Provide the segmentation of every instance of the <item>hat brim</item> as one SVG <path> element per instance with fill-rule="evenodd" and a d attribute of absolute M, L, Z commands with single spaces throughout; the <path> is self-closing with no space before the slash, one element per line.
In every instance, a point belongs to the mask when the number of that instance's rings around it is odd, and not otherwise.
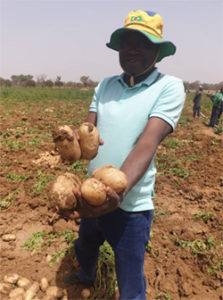
<path fill-rule="evenodd" d="M 106 43 L 106 46 L 114 50 L 119 51 L 120 43 L 120 38 L 123 32 L 130 31 L 135 31 L 139 32 L 148 38 L 152 43 L 156 44 L 160 44 L 161 46 L 160 52 L 158 58 L 157 57 L 157 62 L 161 61 L 164 57 L 171 55 L 175 55 L 174 54 L 176 51 L 176 46 L 171 42 L 155 36 L 144 31 L 136 29 L 126 28 L 120 28 L 113 32 L 111 36 L 110 41 L 109 43 Z"/>

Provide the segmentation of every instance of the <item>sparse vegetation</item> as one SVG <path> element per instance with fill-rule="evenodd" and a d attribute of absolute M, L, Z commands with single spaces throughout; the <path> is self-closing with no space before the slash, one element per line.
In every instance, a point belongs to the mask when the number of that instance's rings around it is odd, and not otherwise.
<path fill-rule="evenodd" d="M 115 271 L 114 258 L 114 254 L 112 249 L 110 245 L 106 242 L 104 242 L 104 243 L 100 248 L 99 256 L 98 260 L 97 269 L 97 275 L 96 280 L 94 284 L 94 293 L 91 297 L 91 299 L 98 299 L 98 298 L 102 291 L 104 295 L 106 295 L 107 299 L 111 299 L 111 298 L 114 294 L 115 290 L 117 287 L 117 281 Z"/>
<path fill-rule="evenodd" d="M 206 241 L 204 241 L 200 239 L 196 239 L 192 241 L 188 241 L 182 240 L 175 234 L 175 236 L 173 239 L 175 245 L 180 247 L 183 249 L 187 248 L 188 246 L 191 250 L 193 254 L 202 255 L 208 255 L 208 252 L 213 250 L 216 248 L 216 244 L 214 239 L 212 236 L 208 237 Z"/>
<path fill-rule="evenodd" d="M 9 193 L 7 196 L 0 198 L 0 212 L 3 209 L 5 209 L 9 207 L 9 205 L 12 205 L 16 199 L 17 195 L 21 192 L 21 189 L 18 189 L 14 191 Z"/>
<path fill-rule="evenodd" d="M 53 175 L 44 174 L 42 170 L 40 169 L 38 169 L 37 172 L 37 181 L 34 186 L 34 192 L 39 192 L 43 190 L 47 185 L 54 177 Z"/>
<path fill-rule="evenodd" d="M 155 299 L 158 300 L 159 299 L 172 300 L 172 299 L 169 293 L 161 292 L 159 292 L 156 297 Z"/>
<path fill-rule="evenodd" d="M 162 144 L 168 147 L 168 148 L 175 149 L 177 147 L 181 146 L 182 144 L 183 143 L 179 140 L 175 138 L 167 138 L 169 139 L 165 139 Z"/>
<path fill-rule="evenodd" d="M 214 213 L 209 211 L 205 212 L 203 212 L 195 214 L 195 218 L 198 219 L 203 219 L 206 224 L 208 221 L 209 220 L 213 221 L 216 217 Z"/>
<path fill-rule="evenodd" d="M 75 236 L 74 232 L 70 231 L 60 232 L 57 234 L 52 233 L 48 233 L 44 231 L 37 231 L 39 232 L 35 232 L 30 236 L 29 240 L 22 244 L 21 246 L 24 250 L 28 250 L 31 251 L 32 256 L 33 255 L 46 249 L 60 237 L 63 236 L 63 238 L 61 242 L 65 242 L 68 244 L 67 248 L 59 252 L 54 254 L 51 262 L 50 263 L 51 267 L 55 263 L 59 261 L 59 258 L 61 258 L 65 256 L 70 250 L 73 246 L 73 243 L 76 237 Z"/>

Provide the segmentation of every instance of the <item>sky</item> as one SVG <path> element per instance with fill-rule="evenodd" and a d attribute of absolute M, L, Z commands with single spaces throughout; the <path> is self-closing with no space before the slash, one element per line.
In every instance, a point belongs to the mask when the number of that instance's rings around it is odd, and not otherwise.
<path fill-rule="evenodd" d="M 79 82 L 81 76 L 88 76 L 95 81 L 99 81 L 106 77 L 120 74 L 122 70 L 119 64 L 118 52 L 107 48 L 106 44 L 110 39 L 112 32 L 123 26 L 126 15 L 133 10 L 148 10 L 159 13 L 162 17 L 164 22 L 163 37 L 173 42 L 177 48 L 175 55 L 167 57 L 156 65 L 160 72 L 178 77 L 185 81 L 193 82 L 198 80 L 202 83 L 220 83 L 223 79 L 223 0 L 159 0 L 153 1 L 127 0 L 9 0 L 0 0 L 0 76 L 8 80 L 13 75 L 33 75 L 35 80 L 40 76 L 44 74 L 47 79 L 55 80 L 57 76 L 61 76 L 61 80 L 66 82 L 71 81 Z"/>

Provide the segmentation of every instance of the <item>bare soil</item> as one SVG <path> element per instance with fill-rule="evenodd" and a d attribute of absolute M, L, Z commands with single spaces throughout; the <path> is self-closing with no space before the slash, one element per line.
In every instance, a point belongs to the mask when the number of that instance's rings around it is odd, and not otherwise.
<path fill-rule="evenodd" d="M 181 144 L 173 148 L 162 142 L 157 152 L 157 160 L 164 154 L 172 159 L 172 163 L 165 161 L 169 169 L 159 166 L 155 188 L 155 216 L 152 226 L 151 242 L 145 257 L 145 274 L 147 282 L 147 299 L 198 300 L 223 300 L 223 209 L 222 136 L 215 134 L 211 128 L 206 127 L 202 120 L 196 120 L 183 125 L 179 124 L 170 138 L 179 140 Z M 41 174 L 56 176 L 62 173 L 67 168 L 54 151 L 51 135 L 53 126 L 58 124 L 57 108 L 50 102 L 44 113 L 37 104 L 32 106 L 29 111 L 25 111 L 23 104 L 13 108 L 13 113 L 5 113 L 1 122 L 1 140 L 14 140 L 27 147 L 20 148 L 15 146 L 7 147 L 4 141 L 1 151 L 1 166 L 0 178 L 2 199 L 6 199 L 10 194 L 12 198 L 11 204 L 0 210 L 0 227 L 1 269 L 0 282 L 6 274 L 16 273 L 33 281 L 38 281 L 43 277 L 47 277 L 51 285 L 56 285 L 66 290 L 70 300 L 81 299 L 82 285 L 69 286 L 64 284 L 61 278 L 73 268 L 77 268 L 73 252 L 63 258 L 53 267 L 49 267 L 48 262 L 50 255 L 66 248 L 66 244 L 60 240 L 34 254 L 21 248 L 34 232 L 41 231 L 52 233 L 68 230 L 73 230 L 77 235 L 79 224 L 75 222 L 56 217 L 50 208 L 46 195 L 48 186 L 42 189 L 35 188 Z M 170 173 L 174 159 L 180 161 L 183 170 L 190 173 L 176 173 Z M 2 240 L 3 235 L 8 233 L 14 234 L 16 239 L 8 242 Z M 27 179 L 14 180 L 8 174 L 27 175 Z M 68 114 L 76 114 L 80 121 L 85 120 L 79 114 L 80 110 L 74 109 Z M 184 117 L 192 115 L 184 111 Z M 42 298 L 43 294 L 39 291 L 38 298 Z M 204 213 L 203 217 L 197 217 L 199 213 Z M 107 297 L 101 293 L 101 300 Z M 7 299 L 6 295 L 0 299 Z M 20 126 L 14 127 L 21 122 Z M 41 140 L 40 144 L 36 141 Z"/>

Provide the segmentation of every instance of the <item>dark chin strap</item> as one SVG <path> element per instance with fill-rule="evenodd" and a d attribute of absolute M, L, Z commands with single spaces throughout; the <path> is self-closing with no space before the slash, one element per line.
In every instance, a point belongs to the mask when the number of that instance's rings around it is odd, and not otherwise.
<path fill-rule="evenodd" d="M 157 53 L 156 58 L 155 56 L 154 60 L 151 65 L 147 67 L 144 71 L 136 75 L 134 75 L 126 73 L 126 74 L 130 76 L 130 87 L 133 87 L 135 84 L 135 78 L 136 78 L 146 73 L 153 68 L 156 62 L 160 52 L 160 47 L 159 50 Z"/>

